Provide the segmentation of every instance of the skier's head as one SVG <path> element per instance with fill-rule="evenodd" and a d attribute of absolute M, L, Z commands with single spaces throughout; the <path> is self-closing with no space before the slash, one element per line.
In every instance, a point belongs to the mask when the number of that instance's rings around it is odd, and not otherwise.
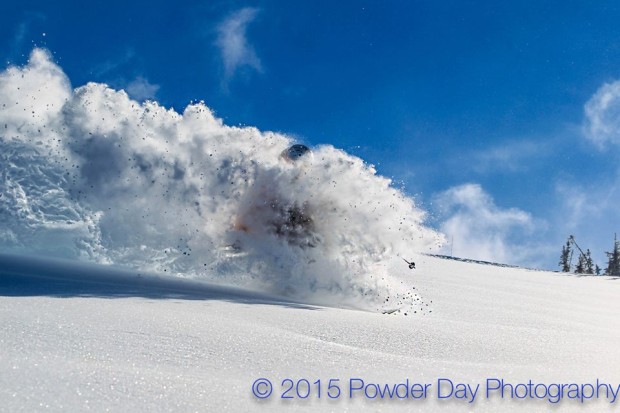
<path fill-rule="evenodd" d="M 280 157 L 290 162 L 296 162 L 301 159 L 306 159 L 311 157 L 312 152 L 309 147 L 302 144 L 295 144 L 290 147 L 286 149 L 281 153 Z"/>

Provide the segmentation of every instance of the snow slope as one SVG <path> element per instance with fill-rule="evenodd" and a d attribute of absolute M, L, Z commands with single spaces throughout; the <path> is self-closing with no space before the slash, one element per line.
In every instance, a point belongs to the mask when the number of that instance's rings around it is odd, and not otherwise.
<path fill-rule="evenodd" d="M 554 406 L 562 411 L 604 411 L 618 407 L 604 398 L 594 401 L 561 400 L 556 406 L 544 400 L 502 400 L 496 397 L 486 400 L 480 392 L 473 404 L 452 398 L 439 400 L 435 391 L 439 377 L 473 385 L 491 377 L 516 383 L 532 380 L 538 383 L 591 383 L 597 379 L 620 385 L 620 333 L 618 327 L 620 280 L 607 277 L 581 277 L 444 260 L 435 257 L 415 256 L 418 269 L 411 272 L 403 262 L 391 261 L 396 278 L 415 288 L 428 305 L 427 310 L 404 316 L 294 303 L 243 290 L 151 275 L 86 264 L 0 255 L 0 411 L 202 411 L 550 411 Z M 361 378 L 367 383 L 432 383 L 426 400 L 371 400 L 356 392 L 352 400 L 344 394 L 350 378 Z M 282 379 L 323 381 L 323 398 L 316 398 L 316 387 L 307 399 L 282 400 Z M 272 396 L 260 401 L 252 393 L 252 383 L 259 378 L 268 378 L 275 384 Z M 338 379 L 344 395 L 331 401 L 325 394 L 329 379 Z"/>

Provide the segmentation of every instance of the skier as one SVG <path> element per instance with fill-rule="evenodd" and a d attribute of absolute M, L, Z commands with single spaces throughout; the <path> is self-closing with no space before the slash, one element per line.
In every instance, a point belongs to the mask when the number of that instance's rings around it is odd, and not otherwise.
<path fill-rule="evenodd" d="M 315 247 L 319 241 L 314 232 L 314 223 L 308 203 L 284 203 L 280 196 L 266 186 L 258 189 L 253 189 L 253 202 L 242 207 L 235 219 L 233 228 L 238 231 L 249 233 L 265 229 L 287 240 L 290 244 L 302 247 Z M 293 164 L 301 171 L 312 158 L 312 151 L 307 146 L 300 144 L 295 144 L 281 152 L 280 158 L 287 163 Z M 236 246 L 240 243 L 235 241 Z"/>

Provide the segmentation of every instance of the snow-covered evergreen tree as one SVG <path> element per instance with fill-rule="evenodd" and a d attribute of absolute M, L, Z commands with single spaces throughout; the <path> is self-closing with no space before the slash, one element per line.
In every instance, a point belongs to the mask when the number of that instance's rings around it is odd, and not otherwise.
<path fill-rule="evenodd" d="M 579 274 L 583 274 L 585 273 L 586 265 L 586 258 L 584 254 L 580 254 L 579 257 L 577 265 L 575 269 L 575 273 Z"/>
<path fill-rule="evenodd" d="M 614 240 L 614 249 L 610 252 L 605 252 L 608 257 L 608 264 L 604 274 L 614 276 L 620 276 L 620 244 L 615 235 Z"/>
<path fill-rule="evenodd" d="M 563 246 L 561 256 L 559 263 L 562 272 L 570 272 L 570 264 L 571 248 L 570 237 L 567 241 L 565 246 Z"/>
<path fill-rule="evenodd" d="M 586 250 L 585 261 L 585 273 L 588 274 L 594 274 L 594 264 L 592 259 L 590 250 L 588 249 Z"/>

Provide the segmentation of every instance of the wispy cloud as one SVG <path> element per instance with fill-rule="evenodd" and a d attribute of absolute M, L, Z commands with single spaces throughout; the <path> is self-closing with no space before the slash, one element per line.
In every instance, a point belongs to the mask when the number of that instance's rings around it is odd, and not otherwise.
<path fill-rule="evenodd" d="M 583 128 L 584 136 L 590 140 L 600 148 L 603 148 L 607 143 L 620 144 L 620 81 L 613 81 L 615 82 L 603 84 L 584 106 L 585 116 L 585 120 Z"/>
<path fill-rule="evenodd" d="M 238 69 L 248 66 L 259 72 L 263 71 L 261 63 L 254 49 L 249 43 L 247 37 L 247 31 L 248 25 L 256 19 L 259 9 L 249 7 L 238 10 L 221 22 L 217 29 L 217 37 L 216 44 L 220 51 L 222 60 L 224 67 L 224 80 L 226 84 L 234 76 Z"/>
<path fill-rule="evenodd" d="M 121 55 L 103 62 L 95 66 L 91 71 L 95 78 L 100 78 L 108 75 L 130 62 L 135 56 L 135 52 L 133 48 L 129 47 L 130 48 L 125 49 L 124 53 Z"/>
<path fill-rule="evenodd" d="M 25 21 L 19 24 L 14 34 L 12 45 L 14 51 L 21 48 L 25 39 L 26 34 L 28 30 L 29 23 Z"/>
<path fill-rule="evenodd" d="M 506 263 L 517 263 L 521 264 L 531 262 L 532 256 L 532 251 L 514 241 L 520 235 L 531 234 L 539 223 L 528 212 L 515 208 L 502 209 L 496 205 L 492 197 L 478 184 L 469 183 L 451 188 L 435 196 L 435 203 L 444 219 L 440 226 L 440 230 L 446 235 L 447 240 L 451 242 L 447 247 L 455 256 Z"/>
<path fill-rule="evenodd" d="M 563 226 L 568 230 L 581 232 L 581 228 L 587 221 L 591 222 L 599 217 L 603 211 L 609 207 L 609 194 L 602 193 L 601 189 L 594 185 L 587 188 L 575 182 L 559 181 L 556 185 L 555 189 L 558 196 L 562 201 L 561 205 L 562 209 L 558 212 L 563 218 Z M 591 201 L 596 200 L 596 202 Z"/>
<path fill-rule="evenodd" d="M 32 35 L 32 26 L 39 22 L 43 22 L 47 19 L 45 15 L 37 12 L 27 12 L 24 18 L 15 28 L 11 42 L 10 59 L 13 59 L 24 53 L 32 47 L 32 44 L 27 44 L 28 37 Z M 38 35 L 35 38 L 40 39 Z"/>
<path fill-rule="evenodd" d="M 532 167 L 532 162 L 536 160 L 540 160 L 549 155 L 553 146 L 553 142 L 546 140 L 521 139 L 510 141 L 475 152 L 469 157 L 474 161 L 469 164 L 473 170 L 478 173 L 515 172 L 521 172 Z"/>
<path fill-rule="evenodd" d="M 131 98 L 136 100 L 141 101 L 148 99 L 155 99 L 157 91 L 161 88 L 159 85 L 150 83 L 147 79 L 141 76 L 137 76 L 135 79 L 128 83 L 125 89 L 128 94 Z"/>

